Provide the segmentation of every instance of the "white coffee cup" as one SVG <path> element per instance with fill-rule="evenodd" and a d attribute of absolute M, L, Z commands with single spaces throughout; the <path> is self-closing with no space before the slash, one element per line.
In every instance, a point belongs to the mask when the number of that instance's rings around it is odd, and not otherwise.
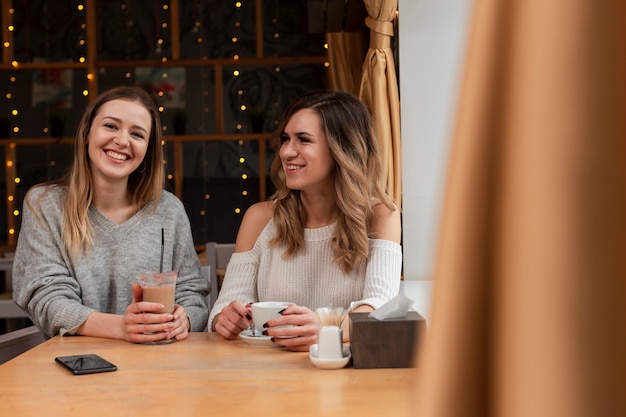
<path fill-rule="evenodd" d="M 287 308 L 291 303 L 285 302 L 259 302 L 253 303 L 251 308 L 252 312 L 252 318 L 257 332 L 261 333 L 264 329 L 263 325 L 272 319 L 276 318 L 280 316 L 279 312 Z"/>

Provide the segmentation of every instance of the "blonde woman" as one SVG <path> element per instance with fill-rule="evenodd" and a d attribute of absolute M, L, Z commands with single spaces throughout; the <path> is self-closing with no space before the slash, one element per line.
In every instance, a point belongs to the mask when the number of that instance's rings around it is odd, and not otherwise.
<path fill-rule="evenodd" d="M 21 229 L 16 250 L 13 273 L 14 299 L 46 336 L 70 334 L 122 339 L 132 342 L 154 342 L 164 339 L 185 339 L 190 331 L 201 331 L 206 327 L 208 311 L 206 303 L 207 281 L 200 274 L 199 261 L 195 251 L 188 219 L 182 203 L 172 194 L 164 190 L 163 154 L 160 118 L 151 97 L 142 89 L 134 87 L 118 87 L 105 92 L 96 98 L 83 115 L 75 137 L 73 166 L 63 179 L 35 186 L 26 195 Z M 164 232 L 163 269 L 177 271 L 176 306 L 174 314 L 159 314 L 164 305 L 142 301 L 142 291 L 138 283 L 140 272 L 158 270 L 161 266 L 161 238 L 162 228 Z"/>
<path fill-rule="evenodd" d="M 255 204 L 247 210 L 239 230 L 234 253 L 227 268 L 223 286 L 209 318 L 210 328 L 228 339 L 234 339 L 252 324 L 249 303 L 257 301 L 285 301 L 293 303 L 281 313 L 281 317 L 263 324 L 266 330 L 262 332 L 276 344 L 295 351 L 308 350 L 310 345 L 316 343 L 318 322 L 314 310 L 321 307 L 342 307 L 350 311 L 371 311 L 395 296 L 399 290 L 402 259 L 400 214 L 381 183 L 381 165 L 368 111 L 356 97 L 346 92 L 321 91 L 298 97 L 286 110 L 276 143 L 277 151 L 270 173 L 277 190 L 269 201 Z M 348 339 L 348 329 L 344 326 L 344 339 Z"/>

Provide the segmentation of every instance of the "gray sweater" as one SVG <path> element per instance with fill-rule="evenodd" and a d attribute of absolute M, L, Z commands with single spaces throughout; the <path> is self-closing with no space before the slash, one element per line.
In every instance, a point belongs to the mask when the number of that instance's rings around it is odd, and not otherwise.
<path fill-rule="evenodd" d="M 164 191 L 157 210 L 151 202 L 120 226 L 107 218 L 93 206 L 88 210 L 93 229 L 94 247 L 81 257 L 73 257 L 66 251 L 61 236 L 62 214 L 62 202 L 66 195 L 66 186 L 35 187 L 27 196 L 33 207 L 39 207 L 42 221 L 37 219 L 25 203 L 23 207 L 23 217 L 13 266 L 13 300 L 27 312 L 34 323 L 48 338 L 58 334 L 73 333 L 94 311 L 124 315 L 127 307 L 132 301 L 132 282 L 140 282 L 140 272 L 158 270 L 160 265 L 161 245 L 161 227 L 165 230 L 163 271 L 178 271 L 176 291 L 176 303 L 184 307 L 191 321 L 191 331 L 201 331 L 206 327 L 208 310 L 205 298 L 208 292 L 208 281 L 200 274 L 200 264 L 194 247 L 188 218 L 181 202 L 171 193 Z"/>

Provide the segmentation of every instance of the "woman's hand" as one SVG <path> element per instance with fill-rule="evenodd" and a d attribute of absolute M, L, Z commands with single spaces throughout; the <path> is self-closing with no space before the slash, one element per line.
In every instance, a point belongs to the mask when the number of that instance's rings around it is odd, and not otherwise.
<path fill-rule="evenodd" d="M 212 329 L 227 339 L 236 339 L 241 332 L 249 328 L 252 323 L 252 318 L 250 310 L 250 304 L 244 306 L 239 300 L 233 300 L 230 304 L 223 308 L 221 312 L 214 317 Z"/>
<path fill-rule="evenodd" d="M 311 344 L 317 343 L 319 327 L 319 321 L 315 312 L 305 307 L 291 304 L 285 310 L 281 312 L 281 317 L 270 320 L 264 325 L 265 329 L 262 334 L 272 337 L 273 342 L 280 346 L 292 351 L 308 351 Z M 292 325 L 289 327 L 279 327 L 277 326 Z"/>
<path fill-rule="evenodd" d="M 136 343 L 152 342 L 175 337 L 179 340 L 187 338 L 189 322 L 183 307 L 177 305 L 173 314 L 166 313 L 162 313 L 164 306 L 159 303 L 141 301 L 143 297 L 141 286 L 137 283 L 133 283 L 133 302 L 127 307 L 124 319 L 125 328 L 123 330 L 126 340 Z"/>

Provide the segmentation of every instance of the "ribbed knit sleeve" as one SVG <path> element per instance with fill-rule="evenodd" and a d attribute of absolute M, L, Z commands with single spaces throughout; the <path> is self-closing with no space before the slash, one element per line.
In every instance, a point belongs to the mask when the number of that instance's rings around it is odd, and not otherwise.
<path fill-rule="evenodd" d="M 370 239 L 369 244 L 370 255 L 365 274 L 365 281 L 362 299 L 351 303 L 350 310 L 354 309 L 361 305 L 370 305 L 375 308 L 379 307 L 399 293 L 401 273 L 402 257 L 401 246 L 394 242 L 386 240 L 376 240 Z"/>

